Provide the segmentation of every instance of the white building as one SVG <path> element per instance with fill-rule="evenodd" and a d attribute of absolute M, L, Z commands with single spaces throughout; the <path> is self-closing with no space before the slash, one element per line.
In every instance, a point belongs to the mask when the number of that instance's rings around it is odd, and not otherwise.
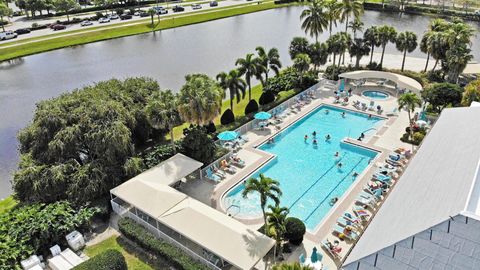
<path fill-rule="evenodd" d="M 390 196 L 386 200 L 356 245 L 343 263 L 343 270 L 361 270 L 374 269 L 391 270 L 404 269 L 408 270 L 419 269 L 423 270 L 434 269 L 480 269 L 480 114 L 480 107 L 445 109 L 424 141 Z"/>

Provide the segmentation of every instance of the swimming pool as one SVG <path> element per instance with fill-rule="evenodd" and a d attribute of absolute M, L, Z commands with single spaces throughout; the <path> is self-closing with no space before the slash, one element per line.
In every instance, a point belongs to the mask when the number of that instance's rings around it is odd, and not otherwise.
<path fill-rule="evenodd" d="M 343 142 L 344 137 L 357 138 L 363 131 L 367 135 L 382 123 L 385 119 L 374 117 L 369 118 L 368 115 L 327 105 L 322 105 L 275 136 L 273 144 L 262 144 L 257 148 L 277 156 L 247 178 L 256 177 L 261 173 L 280 182 L 280 187 L 283 193 L 281 200 L 281 206 L 290 207 L 290 215 L 302 219 L 305 223 L 308 230 L 313 231 L 327 213 L 332 208 L 329 203 L 332 198 L 336 197 L 340 198 L 356 179 L 351 175 L 355 172 L 359 174 L 367 167 L 371 159 L 375 158 L 378 152 Z M 258 193 L 250 193 L 246 199 L 241 196 L 244 186 L 243 181 L 227 192 L 223 198 L 223 204 L 229 213 L 240 218 L 256 218 L 261 217 Z M 312 132 L 316 131 L 317 145 L 313 145 Z M 328 142 L 324 139 L 328 133 L 332 139 Z M 337 152 L 341 153 L 338 159 L 333 155 Z M 340 169 L 336 166 L 339 162 L 343 164 Z M 307 133 L 309 138 L 304 142 L 304 137 Z M 340 114 L 345 111 L 345 118 Z"/>
<path fill-rule="evenodd" d="M 367 90 L 362 93 L 362 95 L 373 99 L 387 99 L 389 96 L 390 95 L 382 91 L 371 90 Z"/>

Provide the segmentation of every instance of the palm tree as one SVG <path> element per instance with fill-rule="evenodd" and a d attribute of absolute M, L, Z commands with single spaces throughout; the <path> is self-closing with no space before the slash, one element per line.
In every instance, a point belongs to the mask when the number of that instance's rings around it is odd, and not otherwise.
<path fill-rule="evenodd" d="M 275 239 L 276 243 L 274 250 L 274 260 L 276 257 L 276 248 L 280 246 L 284 235 L 286 231 L 286 220 L 289 210 L 287 207 L 281 207 L 278 205 L 275 206 L 269 205 L 270 212 L 266 212 L 267 218 L 267 224 L 268 228 L 269 236 L 271 236 Z"/>
<path fill-rule="evenodd" d="M 398 99 L 398 103 L 399 107 L 400 110 L 404 109 L 407 111 L 409 120 L 409 127 L 413 126 L 412 125 L 412 122 L 411 113 L 413 113 L 417 105 L 420 106 L 422 105 L 422 102 L 420 98 L 414 93 L 406 93 L 401 95 Z M 410 138 L 412 135 L 412 130 L 410 127 Z"/>
<path fill-rule="evenodd" d="M 155 27 L 154 26 L 154 16 L 156 13 L 154 9 L 150 8 L 148 11 L 149 16 L 150 14 L 151 19 L 151 23 L 152 31 L 153 31 Z"/>
<path fill-rule="evenodd" d="M 241 99 L 245 98 L 246 83 L 241 77 L 240 73 L 237 69 L 233 69 L 228 73 L 223 72 L 219 73 L 216 77 L 217 81 L 219 81 L 219 85 L 225 90 L 223 91 L 229 90 L 230 102 L 230 108 L 233 113 L 233 100 L 236 96 L 237 100 L 237 103 L 239 103 Z"/>
<path fill-rule="evenodd" d="M 309 43 L 307 39 L 303 37 L 294 37 L 290 43 L 289 49 L 289 53 L 292 60 L 294 59 L 297 54 L 302 53 L 308 53 L 309 51 Z"/>
<path fill-rule="evenodd" d="M 382 26 L 378 28 L 378 33 L 379 41 L 382 47 L 382 53 L 381 57 L 380 66 L 381 68 L 383 66 L 383 62 L 386 45 L 390 42 L 394 43 L 397 35 L 395 28 L 391 26 L 385 25 Z"/>
<path fill-rule="evenodd" d="M 427 54 L 426 64 L 425 65 L 424 72 L 426 72 L 428 67 L 431 51 L 431 46 L 430 39 L 431 35 L 430 32 L 428 32 L 423 35 L 419 45 L 421 52 Z"/>
<path fill-rule="evenodd" d="M 381 45 L 379 38 L 379 34 L 378 27 L 376 26 L 371 26 L 371 27 L 367 29 L 364 33 L 364 39 L 369 46 L 371 50 L 370 57 L 370 64 L 372 64 L 374 51 L 375 47 Z"/>
<path fill-rule="evenodd" d="M 306 54 L 299 54 L 294 58 L 293 62 L 293 66 L 297 71 L 300 75 L 300 83 L 301 85 L 303 81 L 303 77 L 304 73 L 308 71 L 311 63 L 311 58 Z"/>
<path fill-rule="evenodd" d="M 345 33 L 348 31 L 349 19 L 350 16 L 352 16 L 356 19 L 358 19 L 363 12 L 363 5 L 361 1 L 355 0 L 342 0 L 342 6 L 340 14 L 340 18 L 342 22 L 345 22 Z"/>
<path fill-rule="evenodd" d="M 318 67 L 327 63 L 329 53 L 328 50 L 328 45 L 325 43 L 323 43 L 316 42 L 310 45 L 309 46 L 309 51 L 310 51 L 309 55 L 311 59 L 311 62 L 314 66 L 314 70 L 317 70 Z"/>
<path fill-rule="evenodd" d="M 356 58 L 356 62 L 355 67 L 358 69 L 360 65 L 360 61 L 363 56 L 365 56 L 369 55 L 370 51 L 370 47 L 366 41 L 362 39 L 355 39 L 353 43 L 352 42 L 349 48 L 349 52 L 351 57 L 355 56 Z"/>
<path fill-rule="evenodd" d="M 473 56 L 471 53 L 471 49 L 464 45 L 458 45 L 449 49 L 446 54 L 446 64 L 448 72 L 447 78 L 450 83 L 458 83 L 459 76 L 463 71 L 466 67 L 469 61 L 473 60 Z"/>
<path fill-rule="evenodd" d="M 400 33 L 399 33 L 396 39 L 396 47 L 399 51 L 403 52 L 403 57 L 401 71 L 403 71 L 407 52 L 410 53 L 414 51 L 417 47 L 418 43 L 417 42 L 417 37 L 415 33 L 408 31 Z"/>
<path fill-rule="evenodd" d="M 170 90 L 166 90 L 154 95 L 149 99 L 145 108 L 147 118 L 150 124 L 157 129 L 168 129 L 170 133 L 171 141 L 171 145 L 174 152 L 175 152 L 175 148 L 173 128 L 174 128 L 175 124 L 179 122 L 179 115 L 177 109 L 177 95 Z"/>
<path fill-rule="evenodd" d="M 282 194 L 282 193 L 279 187 L 279 182 L 263 175 L 264 174 L 260 174 L 258 179 L 254 178 L 250 178 L 245 184 L 245 188 L 242 193 L 242 195 L 245 199 L 250 193 L 256 192 L 260 194 L 260 206 L 262 210 L 263 217 L 265 226 L 264 227 L 265 231 L 265 235 L 269 235 L 268 234 L 267 218 L 265 210 L 266 204 L 268 199 L 272 200 L 277 206 L 280 202 L 279 198 Z"/>
<path fill-rule="evenodd" d="M 292 263 L 283 263 L 275 265 L 272 268 L 272 270 L 314 270 L 314 268 L 310 266 L 306 265 L 302 265 L 298 262 L 294 262 Z"/>
<path fill-rule="evenodd" d="M 213 80 L 204 74 L 190 74 L 185 76 L 187 82 L 182 87 L 178 95 L 178 110 L 182 119 L 185 121 L 199 125 L 211 122 L 214 118 L 218 116 L 221 108 L 221 105 L 224 92 L 222 88 Z"/>
<path fill-rule="evenodd" d="M 347 51 L 350 46 L 352 42 L 352 39 L 350 34 L 345 32 L 340 32 L 339 46 L 339 50 L 341 54 L 342 58 L 342 64 L 344 64 L 346 51 Z M 340 58 L 339 60 L 339 66 L 340 64 Z"/>
<path fill-rule="evenodd" d="M 435 19 L 430 22 L 429 27 L 425 34 L 424 34 L 420 43 L 420 49 L 422 52 L 427 54 L 427 58 L 425 67 L 423 72 L 427 71 L 430 58 L 436 51 L 438 56 L 438 48 L 446 46 L 446 44 L 438 44 L 439 40 L 438 37 L 438 33 L 442 33 L 448 29 L 448 23 L 443 19 Z M 437 60 L 434 69 L 438 63 L 439 57 Z"/>
<path fill-rule="evenodd" d="M 302 25 L 302 29 L 311 36 L 318 42 L 318 36 L 327 28 L 329 24 L 328 15 L 325 11 L 322 5 L 322 1 L 318 0 L 312 0 L 309 4 L 307 8 L 301 14 L 300 19 L 303 20 Z"/>
<path fill-rule="evenodd" d="M 268 77 L 270 70 L 274 70 L 273 71 L 277 76 L 282 66 L 280 60 L 280 56 L 277 48 L 271 48 L 268 52 L 262 47 L 260 46 L 256 48 L 256 49 L 258 56 L 259 61 L 264 68 L 265 78 L 265 82 L 269 81 L 268 80 Z"/>
<path fill-rule="evenodd" d="M 327 11 L 326 12 L 329 23 L 329 37 L 333 36 L 332 35 L 332 31 L 333 25 L 337 26 L 337 20 L 340 19 L 340 14 L 342 6 L 342 4 L 336 0 L 328 0 L 324 2 L 324 7 L 325 7 Z"/>
<path fill-rule="evenodd" d="M 245 75 L 245 79 L 249 89 L 249 100 L 251 100 L 251 78 L 257 74 L 257 70 L 259 65 L 259 59 L 254 57 L 254 54 L 250 53 L 248 54 L 247 54 L 245 58 L 241 58 L 237 59 L 236 64 L 236 65 L 240 67 L 238 69 L 241 75 Z"/>
<path fill-rule="evenodd" d="M 333 35 L 327 40 L 328 50 L 329 54 L 333 54 L 333 61 L 332 65 L 335 66 L 336 62 L 336 58 L 337 54 L 341 53 L 339 44 L 341 41 L 340 33 L 337 33 Z"/>
<path fill-rule="evenodd" d="M 432 71 L 434 71 L 438 64 L 440 60 L 444 59 L 446 58 L 446 54 L 448 50 L 448 43 L 447 38 L 445 33 L 441 32 L 432 32 L 430 38 L 431 54 L 432 58 L 436 59 L 433 69 L 432 67 Z"/>
<path fill-rule="evenodd" d="M 356 35 L 357 31 L 362 31 L 363 29 L 364 23 L 357 18 L 353 21 L 349 23 L 348 27 L 351 28 L 354 36 L 354 39 L 356 39 Z"/>

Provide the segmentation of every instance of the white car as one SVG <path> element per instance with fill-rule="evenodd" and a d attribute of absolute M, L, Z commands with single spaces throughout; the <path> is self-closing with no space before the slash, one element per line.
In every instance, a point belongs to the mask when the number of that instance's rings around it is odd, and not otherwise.
<path fill-rule="evenodd" d="M 93 25 L 93 22 L 92 22 L 88 20 L 85 20 L 81 22 L 80 25 L 83 26 L 88 26 Z"/>
<path fill-rule="evenodd" d="M 114 20 L 119 19 L 119 16 L 116 14 L 112 14 L 114 15 L 110 15 L 109 18 L 110 20 Z"/>
<path fill-rule="evenodd" d="M 199 4 L 192 4 L 191 6 L 193 10 L 197 10 L 202 8 L 203 7 Z"/>
<path fill-rule="evenodd" d="M 4 32 L 1 32 L 0 35 L 0 40 L 5 40 L 12 39 L 17 37 L 17 33 L 16 33 L 12 31 L 8 31 Z"/>
<path fill-rule="evenodd" d="M 99 19 L 98 22 L 101 23 L 106 23 L 110 22 L 110 19 L 106 17 L 103 17 Z"/>

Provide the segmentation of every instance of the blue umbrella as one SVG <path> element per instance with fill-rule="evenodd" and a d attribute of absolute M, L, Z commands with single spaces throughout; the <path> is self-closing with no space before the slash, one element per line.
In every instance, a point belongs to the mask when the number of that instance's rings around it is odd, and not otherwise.
<path fill-rule="evenodd" d="M 316 263 L 318 260 L 317 248 L 315 247 L 314 246 L 311 257 L 311 261 L 312 263 Z"/>
<path fill-rule="evenodd" d="M 218 139 L 222 140 L 223 141 L 230 141 L 236 139 L 238 137 L 238 133 L 233 131 L 224 131 L 217 135 Z"/>
<path fill-rule="evenodd" d="M 266 120 L 270 119 L 272 115 L 269 113 L 265 112 L 261 111 L 263 112 L 259 112 L 254 115 L 254 118 L 260 120 Z"/>

